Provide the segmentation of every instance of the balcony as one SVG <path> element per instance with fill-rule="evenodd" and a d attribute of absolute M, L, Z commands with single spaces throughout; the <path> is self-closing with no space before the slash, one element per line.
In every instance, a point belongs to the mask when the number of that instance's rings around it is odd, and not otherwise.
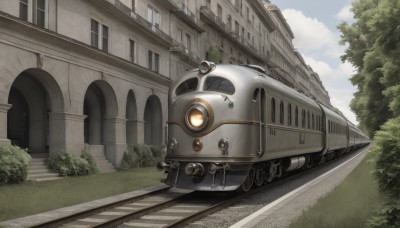
<path fill-rule="evenodd" d="M 201 19 L 202 19 L 207 23 L 211 25 L 220 32 L 227 38 L 249 53 L 250 55 L 263 62 L 264 58 L 258 54 L 258 53 L 257 49 L 252 46 L 243 36 L 239 36 L 235 30 L 234 32 L 232 26 L 227 25 L 208 8 L 204 6 L 203 5 L 200 9 L 200 13 Z"/>
<path fill-rule="evenodd" d="M 92 2 L 104 7 L 112 12 L 116 16 L 122 17 L 122 19 L 126 20 L 128 23 L 133 24 L 138 27 L 145 32 L 146 32 L 152 36 L 157 38 L 165 44 L 163 45 L 169 46 L 173 45 L 174 41 L 171 37 L 156 26 L 155 26 L 142 17 L 133 10 L 124 4 L 119 0 L 115 0 L 115 3 L 104 0 L 98 1 L 100 0 L 91 0 Z M 121 14 L 118 13 L 123 13 Z"/>
<path fill-rule="evenodd" d="M 202 59 L 189 50 L 182 44 L 175 41 L 175 45 L 170 48 L 170 51 L 173 52 L 177 53 L 182 59 L 186 61 L 189 60 L 192 64 L 197 66 L 198 65 L 201 63 Z"/>
<path fill-rule="evenodd" d="M 179 8 L 176 12 L 177 16 L 184 20 L 187 23 L 200 32 L 205 32 L 205 30 L 204 26 L 200 20 L 200 19 L 196 17 L 194 13 L 189 10 L 186 5 L 182 3 L 179 7 Z"/>
<path fill-rule="evenodd" d="M 176 15 L 190 26 L 191 26 L 199 32 L 205 32 L 205 30 L 204 26 L 200 20 L 196 16 L 193 12 L 190 11 L 184 3 L 177 5 L 171 0 L 158 0 L 158 2 L 168 9 L 175 13 Z"/>

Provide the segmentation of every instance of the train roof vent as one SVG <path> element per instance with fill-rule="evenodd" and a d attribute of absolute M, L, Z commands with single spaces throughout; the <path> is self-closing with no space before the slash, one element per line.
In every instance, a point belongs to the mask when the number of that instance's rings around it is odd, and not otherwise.
<path fill-rule="evenodd" d="M 240 65 L 243 66 L 244 66 L 258 71 L 265 74 L 266 72 L 265 68 L 262 67 L 258 65 L 246 64 L 248 65 L 244 64 Z"/>

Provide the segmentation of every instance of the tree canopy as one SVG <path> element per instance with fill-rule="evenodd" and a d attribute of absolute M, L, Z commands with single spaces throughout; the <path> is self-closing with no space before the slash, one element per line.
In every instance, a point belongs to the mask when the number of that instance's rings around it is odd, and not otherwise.
<path fill-rule="evenodd" d="M 351 107 L 356 114 L 362 128 L 367 130 L 371 137 L 376 130 L 389 119 L 400 115 L 400 25 L 400 1 L 394 0 L 360 0 L 354 2 L 352 9 L 355 21 L 353 24 L 342 23 L 338 27 L 341 32 L 341 44 L 347 45 L 347 49 L 342 57 L 342 61 L 348 61 L 354 65 L 357 69 L 357 73 L 351 78 L 351 82 L 358 87 L 358 91 L 351 103 Z"/>

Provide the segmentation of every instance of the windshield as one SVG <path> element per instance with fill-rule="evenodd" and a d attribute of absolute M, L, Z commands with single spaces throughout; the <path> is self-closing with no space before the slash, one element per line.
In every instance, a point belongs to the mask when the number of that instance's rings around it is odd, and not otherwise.
<path fill-rule="evenodd" d="M 204 84 L 204 90 L 207 91 L 216 91 L 228 94 L 234 94 L 235 92 L 235 88 L 233 84 L 228 80 L 224 78 L 220 77 L 211 76 L 207 78 Z"/>
<path fill-rule="evenodd" d="M 183 82 L 179 85 L 175 91 L 175 93 L 177 96 L 194 91 L 197 89 L 198 83 L 198 79 L 196 78 L 192 78 Z"/>

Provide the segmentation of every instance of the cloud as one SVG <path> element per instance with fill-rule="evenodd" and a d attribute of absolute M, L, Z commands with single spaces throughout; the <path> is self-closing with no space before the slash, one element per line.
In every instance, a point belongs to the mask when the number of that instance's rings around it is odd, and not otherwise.
<path fill-rule="evenodd" d="M 286 19 L 295 35 L 294 44 L 295 47 L 301 49 L 315 50 L 323 47 L 327 47 L 331 46 L 335 44 L 335 37 L 333 33 L 321 22 L 315 18 L 306 17 L 301 11 L 293 9 L 285 9 L 282 13 Z"/>
<path fill-rule="evenodd" d="M 295 47 L 301 50 L 305 62 L 311 66 L 315 72 L 317 72 L 325 88 L 329 93 L 331 104 L 338 109 L 352 122 L 357 124 L 355 115 L 351 110 L 349 106 L 352 98 L 357 89 L 353 86 L 349 80 L 352 75 L 356 72 L 354 67 L 350 63 L 346 62 L 342 63 L 339 58 L 344 52 L 344 47 L 338 45 L 338 42 L 340 35 L 331 31 L 326 25 L 317 19 L 305 16 L 301 11 L 293 9 L 286 9 L 282 12 L 296 37 L 293 41 Z M 343 19 L 351 18 L 351 15 L 345 13 L 346 11 L 350 11 L 351 5 L 350 8 L 347 6 L 340 11 L 343 13 L 338 13 Z M 314 56 L 321 56 L 321 53 L 332 61 L 327 62 L 304 55 L 304 53 Z"/>
<path fill-rule="evenodd" d="M 331 99 L 331 104 L 335 107 L 342 111 L 345 116 L 353 123 L 358 124 L 355 114 L 351 110 L 349 106 L 352 98 L 357 89 L 351 84 L 349 80 L 352 75 L 357 71 L 350 63 L 346 62 L 340 64 L 333 68 L 327 63 L 307 56 L 303 56 L 306 63 L 312 67 L 315 72 L 317 72 L 324 86 L 328 92 Z"/>
<path fill-rule="evenodd" d="M 302 51 L 318 51 L 328 57 L 338 59 L 344 52 L 344 46 L 339 46 L 338 41 L 340 37 L 340 33 L 334 33 L 323 23 L 317 19 L 305 16 L 301 11 L 293 9 L 286 9 L 282 12 L 293 32 L 295 37 L 293 41 L 294 46 Z"/>
<path fill-rule="evenodd" d="M 350 4 L 345 6 L 334 16 L 341 21 L 352 21 L 353 19 L 353 15 L 354 15 L 352 11 L 351 10 L 352 6 Z"/>

